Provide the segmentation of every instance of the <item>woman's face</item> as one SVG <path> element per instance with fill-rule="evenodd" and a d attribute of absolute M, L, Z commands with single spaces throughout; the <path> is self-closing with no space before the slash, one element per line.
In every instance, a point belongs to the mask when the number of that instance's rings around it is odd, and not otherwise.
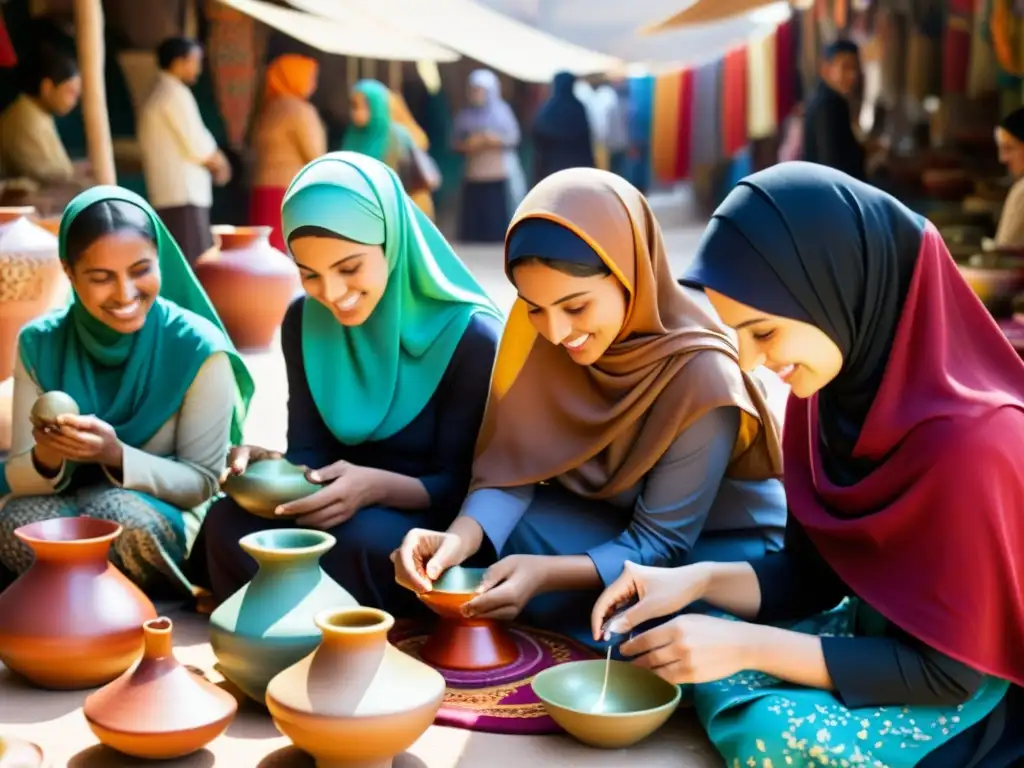
<path fill-rule="evenodd" d="M 95 318 L 119 333 L 130 334 L 138 331 L 143 327 L 147 314 L 161 289 L 161 277 L 157 252 L 153 241 L 133 231 L 102 236 L 80 253 L 72 266 L 65 266 L 65 271 L 83 307 Z"/>
<path fill-rule="evenodd" d="M 995 131 L 995 140 L 998 150 L 999 161 L 1004 164 L 1012 175 L 1016 177 L 1024 177 L 1024 143 L 1003 128 L 997 127 Z"/>
<path fill-rule="evenodd" d="M 800 398 L 807 398 L 819 391 L 835 378 L 842 368 L 843 360 L 839 347 L 823 332 L 815 326 L 799 321 L 769 314 L 740 303 L 708 288 L 706 294 L 722 320 L 737 332 L 741 366 L 746 372 L 762 365 L 777 374 L 782 381 L 790 386 L 793 394 Z"/>
<path fill-rule="evenodd" d="M 477 86 L 470 86 L 469 91 L 469 101 L 471 105 L 479 107 L 484 106 L 487 101 L 487 92 L 483 87 Z"/>
<path fill-rule="evenodd" d="M 359 326 L 369 318 L 385 292 L 388 278 L 388 267 L 382 246 L 367 245 L 337 238 L 312 236 L 297 238 L 289 244 L 301 276 L 303 286 L 308 295 L 320 302 L 331 311 L 339 323 L 345 326 Z"/>
<path fill-rule="evenodd" d="M 350 120 L 353 125 L 360 128 L 364 127 L 369 123 L 370 117 L 370 113 L 368 101 L 365 95 L 358 91 L 353 91 L 350 97 Z"/>
<path fill-rule="evenodd" d="M 627 310 L 627 293 L 614 275 L 576 277 L 557 270 L 539 261 L 529 261 L 513 267 L 513 275 L 519 297 L 526 303 L 532 325 L 550 343 L 564 347 L 571 359 L 579 365 L 591 365 L 597 362 L 618 336 L 625 321 Z"/>

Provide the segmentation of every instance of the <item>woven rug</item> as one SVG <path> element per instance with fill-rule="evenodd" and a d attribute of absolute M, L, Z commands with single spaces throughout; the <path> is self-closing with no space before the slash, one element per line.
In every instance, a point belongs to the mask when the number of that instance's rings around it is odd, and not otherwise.
<path fill-rule="evenodd" d="M 533 735 L 561 733 L 562 729 L 548 716 L 542 704 L 534 694 L 531 685 L 533 677 L 543 670 L 562 663 L 599 658 L 596 653 L 564 636 L 525 626 L 515 626 L 510 630 L 519 648 L 519 658 L 508 666 L 480 672 L 437 668 L 447 682 L 446 696 L 435 722 L 442 725 L 493 733 Z M 391 632 L 390 639 L 395 646 L 418 659 L 420 649 L 429 636 L 429 628 L 401 621 Z"/>

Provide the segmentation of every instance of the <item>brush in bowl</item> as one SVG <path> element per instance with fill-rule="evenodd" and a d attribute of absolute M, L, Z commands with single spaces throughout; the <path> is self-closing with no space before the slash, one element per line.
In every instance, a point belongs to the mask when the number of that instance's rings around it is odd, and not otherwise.
<path fill-rule="evenodd" d="M 250 464 L 242 474 L 229 476 L 223 485 L 224 492 L 249 513 L 267 519 L 278 519 L 275 515 L 275 510 L 278 506 L 304 498 L 321 489 L 322 486 L 309 482 L 305 474 L 306 470 L 284 459 L 267 459 Z"/>
<path fill-rule="evenodd" d="M 507 666 L 518 658 L 518 646 L 504 624 L 493 620 L 465 617 L 462 613 L 462 607 L 476 596 L 486 570 L 481 568 L 468 568 L 454 566 L 443 573 L 433 584 L 431 591 L 419 594 L 419 598 L 440 617 L 436 628 L 419 652 L 422 659 L 437 667 L 459 670 L 484 670 Z"/>
<path fill-rule="evenodd" d="M 531 687 L 553 720 L 572 736 L 583 743 L 597 748 L 614 749 L 629 747 L 654 733 L 669 719 L 679 705 L 681 694 L 679 687 L 664 680 L 649 670 L 621 661 L 610 661 L 607 688 L 602 699 L 606 660 L 588 660 L 562 664 L 543 671 L 534 677 Z"/>

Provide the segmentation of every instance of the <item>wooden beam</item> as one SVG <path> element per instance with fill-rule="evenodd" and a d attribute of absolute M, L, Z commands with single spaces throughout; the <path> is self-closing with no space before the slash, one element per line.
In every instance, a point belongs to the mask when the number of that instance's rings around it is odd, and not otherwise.
<path fill-rule="evenodd" d="M 82 108 L 89 159 L 95 181 L 99 184 L 116 184 L 116 175 L 105 86 L 104 71 L 105 48 L 104 37 L 104 21 L 101 0 L 74 0 L 76 44 L 82 79 Z"/>

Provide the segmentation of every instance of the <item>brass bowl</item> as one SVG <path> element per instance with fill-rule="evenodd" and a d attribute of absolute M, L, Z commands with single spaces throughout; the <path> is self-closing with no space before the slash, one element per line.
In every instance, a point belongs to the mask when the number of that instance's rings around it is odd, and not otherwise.
<path fill-rule="evenodd" d="M 419 594 L 419 598 L 440 617 L 436 628 L 420 650 L 420 657 L 432 665 L 447 669 L 464 670 L 484 670 L 502 667 L 514 663 L 520 654 L 516 642 L 502 623 L 488 619 L 469 618 L 462 615 L 462 607 L 476 596 L 476 592 L 487 569 L 455 566 L 445 571 L 434 583 L 430 592 Z"/>
<path fill-rule="evenodd" d="M 583 743 L 597 748 L 618 749 L 629 747 L 654 733 L 670 718 L 680 704 L 681 694 L 679 686 L 669 683 L 650 671 L 623 661 L 611 661 L 607 689 L 600 711 L 596 711 L 604 680 L 606 662 L 602 659 L 566 663 L 549 668 L 535 675 L 531 687 L 553 720 L 571 735 Z"/>
<path fill-rule="evenodd" d="M 305 498 L 323 487 L 310 482 L 305 478 L 305 470 L 284 459 L 267 459 L 250 464 L 242 475 L 231 475 L 223 484 L 223 490 L 247 512 L 265 519 L 278 519 L 273 511 L 280 505 Z"/>

